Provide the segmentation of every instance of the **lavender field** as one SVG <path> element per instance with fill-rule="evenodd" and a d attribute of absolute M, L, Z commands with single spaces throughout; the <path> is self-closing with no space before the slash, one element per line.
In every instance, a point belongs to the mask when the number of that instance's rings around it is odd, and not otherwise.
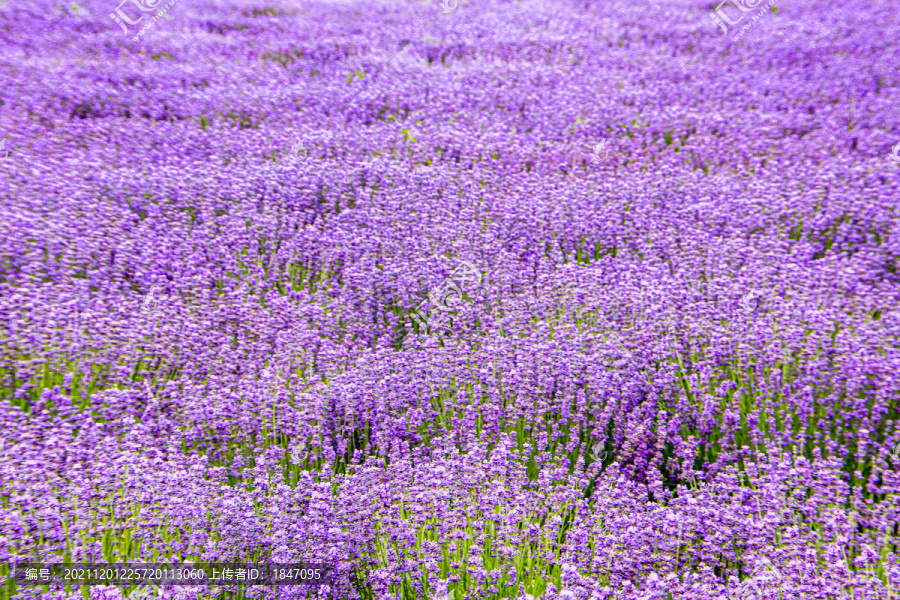
<path fill-rule="evenodd" d="M 0 599 L 300 598 L 387 600 L 752 600 L 900 598 L 900 5 L 896 0 L 645 0 L 122 0 L 0 0 Z M 328 583 L 276 586 L 228 582 L 190 586 L 24 584 L 13 569 L 29 563 L 235 563 L 328 564 Z"/>

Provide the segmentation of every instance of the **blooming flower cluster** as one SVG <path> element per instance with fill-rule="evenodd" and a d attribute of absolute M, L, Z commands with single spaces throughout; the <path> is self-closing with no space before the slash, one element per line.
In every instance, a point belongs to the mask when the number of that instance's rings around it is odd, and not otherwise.
<path fill-rule="evenodd" d="M 892 598 L 900 587 L 900 408 L 900 161 L 899 4 L 885 1 L 660 3 L 453 0 L 438 2 L 174 2 L 153 21 L 151 2 L 33 0 L 1 3 L 0 206 L 0 598 L 217 598 L 652 600 Z M 10 564 L 64 562 L 319 562 L 334 565 L 334 580 L 323 586 L 46 589 L 13 585 Z"/>

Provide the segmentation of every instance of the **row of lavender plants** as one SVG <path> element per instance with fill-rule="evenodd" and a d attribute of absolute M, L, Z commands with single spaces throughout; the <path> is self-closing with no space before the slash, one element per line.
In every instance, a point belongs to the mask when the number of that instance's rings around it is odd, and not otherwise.
<path fill-rule="evenodd" d="M 696 0 L 638 3 L 597 0 L 288 1 L 8 0 L 0 5 L 0 521 L 0 598 L 221 598 L 649 600 L 891 599 L 900 585 L 900 428 L 900 273 L 900 51 L 897 40 L 900 5 L 890 1 Z M 334 580 L 321 586 L 45 587 L 15 584 L 12 565 L 21 562 L 320 562 L 334 566 Z"/>

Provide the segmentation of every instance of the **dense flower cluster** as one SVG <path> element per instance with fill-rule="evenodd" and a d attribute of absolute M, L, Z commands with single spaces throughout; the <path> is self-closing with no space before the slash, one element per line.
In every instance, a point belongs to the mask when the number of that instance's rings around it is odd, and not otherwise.
<path fill-rule="evenodd" d="M 337 575 L 329 587 L 230 588 L 233 598 L 650 600 L 736 598 L 887 599 L 900 588 L 900 406 L 900 222 L 900 47 L 897 43 L 900 4 L 886 0 L 615 3 L 604 0 L 391 2 L 82 0 L 1 3 L 0 211 L 0 561 L 328 561 Z M 82 592 L 7 585 L 3 598 L 82 598 Z M 221 588 L 162 588 L 166 598 L 225 597 Z M 93 586 L 90 598 L 122 599 L 131 590 Z"/>

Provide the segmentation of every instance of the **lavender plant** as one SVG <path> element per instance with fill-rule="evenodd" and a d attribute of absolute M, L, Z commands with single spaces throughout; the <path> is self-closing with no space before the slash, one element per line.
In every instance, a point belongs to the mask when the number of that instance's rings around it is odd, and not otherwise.
<path fill-rule="evenodd" d="M 895 33 L 900 5 L 872 2 L 587 3 L 489 2 L 370 3 L 134 2 L 32 2 L 0 4 L 4 35 L 0 119 L 0 273 L 0 598 L 224 598 L 645 600 L 752 598 L 887 599 L 898 593 L 899 432 L 899 226 L 900 60 Z M 17 564 L 72 562 L 321 562 L 335 567 L 328 586 L 28 587 L 12 580 Z"/>

